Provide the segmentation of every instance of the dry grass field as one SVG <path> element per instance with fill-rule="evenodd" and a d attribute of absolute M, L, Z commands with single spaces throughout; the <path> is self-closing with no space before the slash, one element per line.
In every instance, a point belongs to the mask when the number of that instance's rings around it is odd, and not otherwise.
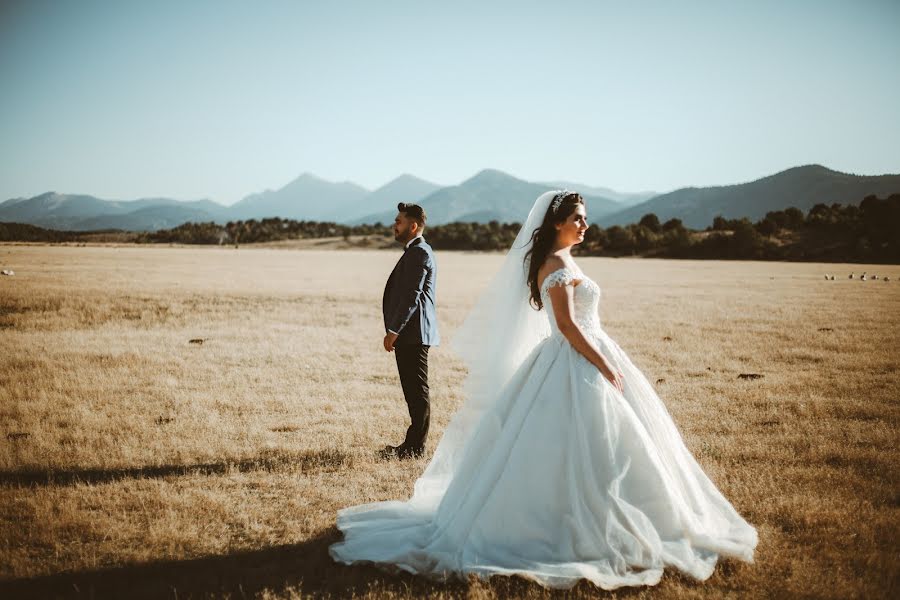
<path fill-rule="evenodd" d="M 333 524 L 337 508 L 364 502 L 406 498 L 427 460 L 379 462 L 373 452 L 387 443 L 399 443 L 408 420 L 392 355 L 381 350 L 380 297 L 397 251 L 185 247 L 0 245 L 0 267 L 17 273 L 0 281 L 0 597 L 349 597 L 369 598 L 622 597 L 633 598 L 898 597 L 900 586 L 900 266 L 840 265 L 584 258 L 578 262 L 605 290 L 600 320 L 657 388 L 694 454 L 723 492 L 761 534 L 754 565 L 722 560 L 712 578 L 700 584 L 669 570 L 658 587 L 607 593 L 583 582 L 568 592 L 550 592 L 519 578 L 438 582 L 366 568 L 332 564 L 326 548 L 340 537 Z M 438 298 L 442 332 L 448 340 L 501 259 L 500 255 L 439 252 Z M 464 370 L 446 346 L 431 352 L 433 415 L 429 455 L 456 406 Z M 847 280 L 849 271 L 891 275 L 891 282 Z M 740 373 L 760 373 L 759 380 L 738 379 Z"/>

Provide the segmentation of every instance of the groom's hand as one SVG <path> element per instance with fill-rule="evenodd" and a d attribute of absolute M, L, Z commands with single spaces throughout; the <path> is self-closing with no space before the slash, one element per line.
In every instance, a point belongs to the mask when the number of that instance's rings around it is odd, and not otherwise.
<path fill-rule="evenodd" d="M 385 336 L 383 342 L 384 347 L 387 352 L 392 352 L 394 349 L 394 344 L 398 336 L 399 335 L 389 332 Z"/>

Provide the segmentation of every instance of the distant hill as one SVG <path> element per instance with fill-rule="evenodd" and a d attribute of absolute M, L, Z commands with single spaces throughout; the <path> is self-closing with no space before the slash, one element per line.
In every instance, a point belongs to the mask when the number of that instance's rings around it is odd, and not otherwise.
<path fill-rule="evenodd" d="M 867 195 L 887 196 L 900 191 L 900 175 L 861 176 L 837 172 L 820 165 L 809 165 L 794 168 L 745 184 L 699 188 L 690 187 L 657 196 L 634 206 L 605 216 L 597 221 L 602 226 L 623 225 L 638 222 L 643 215 L 653 212 L 662 221 L 678 217 L 688 228 L 701 229 L 710 225 L 717 214 L 729 219 L 747 217 L 752 221 L 762 219 L 767 212 L 781 210 L 793 206 L 805 212 L 817 204 L 858 204 Z"/>
<path fill-rule="evenodd" d="M 658 193 L 652 191 L 636 192 L 632 193 L 628 192 L 621 192 L 605 187 L 589 186 L 584 184 L 565 181 L 553 181 L 542 183 L 552 188 L 563 188 L 577 191 L 583 195 L 602 197 L 618 202 L 623 208 L 638 204 L 658 195 Z"/>
<path fill-rule="evenodd" d="M 221 221 L 226 208 L 208 200 L 184 202 L 166 198 L 148 198 L 130 201 L 103 200 L 89 195 L 47 193 L 31 198 L 20 198 L 8 200 L 0 204 L 0 221 L 30 224 L 60 230 L 83 231 L 112 228 L 145 231 L 175 226 L 189 220 Z"/>
<path fill-rule="evenodd" d="M 350 182 L 330 182 L 310 174 L 304 173 L 283 187 L 277 190 L 269 190 L 248 196 L 228 208 L 229 218 L 234 220 L 271 217 L 302 220 L 329 221 L 337 221 L 343 218 L 345 207 L 358 205 L 370 193 L 367 189 Z"/>
<path fill-rule="evenodd" d="M 502 222 L 523 222 L 535 198 L 554 187 L 544 184 L 527 182 L 497 170 L 485 169 L 459 185 L 441 188 L 419 202 L 426 212 L 429 224 L 436 225 L 457 221 L 486 223 L 493 219 Z M 590 196 L 585 196 L 588 203 L 589 217 L 595 219 L 601 215 L 620 209 L 621 205 L 607 198 Z M 396 215 L 396 209 L 392 208 L 356 219 L 353 223 L 391 223 Z"/>
<path fill-rule="evenodd" d="M 335 183 L 305 173 L 280 190 L 251 195 L 231 206 L 228 213 L 230 219 L 277 217 L 294 219 L 346 223 L 373 212 L 383 210 L 400 202 L 418 202 L 441 187 L 408 174 L 401 175 L 372 192 L 351 182 Z"/>
<path fill-rule="evenodd" d="M 420 203 L 425 198 L 443 187 L 408 174 L 404 174 L 370 193 L 354 206 L 348 207 L 345 212 L 345 217 L 338 222 L 349 222 L 363 216 L 390 208 L 395 208 L 399 202 L 412 203 Z"/>
<path fill-rule="evenodd" d="M 129 213 L 116 215 L 104 215 L 79 219 L 68 228 L 74 231 L 86 231 L 116 229 L 126 231 L 153 231 L 172 228 L 187 222 L 214 222 L 223 223 L 222 219 L 206 211 L 183 206 L 159 205 L 145 207 Z"/>
<path fill-rule="evenodd" d="M 8 200 L 0 204 L 0 220 L 36 224 L 41 221 L 49 225 L 53 224 L 56 220 L 62 221 L 72 218 L 79 218 L 89 214 L 120 214 L 127 211 L 122 202 L 106 201 L 88 195 L 58 194 L 54 192 L 48 192 L 31 198 L 19 198 Z"/>

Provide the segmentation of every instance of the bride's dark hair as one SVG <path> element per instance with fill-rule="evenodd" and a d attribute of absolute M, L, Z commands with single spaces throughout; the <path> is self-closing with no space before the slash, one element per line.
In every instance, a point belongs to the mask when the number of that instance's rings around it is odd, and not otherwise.
<path fill-rule="evenodd" d="M 538 281 L 538 272 L 552 249 L 558 233 L 555 228 L 556 224 L 564 222 L 575 210 L 578 205 L 585 205 L 584 199 L 576 192 L 568 192 L 560 199 L 556 196 L 548 208 L 540 227 L 534 230 L 531 236 L 531 246 L 525 256 L 525 262 L 528 266 L 528 283 L 530 290 L 530 302 L 539 310 L 543 308 Z M 554 211 L 554 204 L 559 203 Z"/>

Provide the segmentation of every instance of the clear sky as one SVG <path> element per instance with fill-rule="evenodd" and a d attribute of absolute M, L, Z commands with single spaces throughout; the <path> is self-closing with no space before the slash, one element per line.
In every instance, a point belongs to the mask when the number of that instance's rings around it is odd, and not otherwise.
<path fill-rule="evenodd" d="M 800 164 L 819 163 L 840 171 L 863 174 L 900 173 L 900 0 L 595 1 L 573 2 L 424 1 L 252 1 L 3 0 L 0 4 L 0 200 L 46 192 L 86 193 L 110 199 L 162 196 L 186 199 L 208 198 L 229 204 L 248 194 L 282 186 L 303 172 L 375 188 L 405 171 L 440 184 L 456 184 L 483 168 L 496 168 L 531 181 L 561 179 L 633 191 L 744 182 Z"/>

